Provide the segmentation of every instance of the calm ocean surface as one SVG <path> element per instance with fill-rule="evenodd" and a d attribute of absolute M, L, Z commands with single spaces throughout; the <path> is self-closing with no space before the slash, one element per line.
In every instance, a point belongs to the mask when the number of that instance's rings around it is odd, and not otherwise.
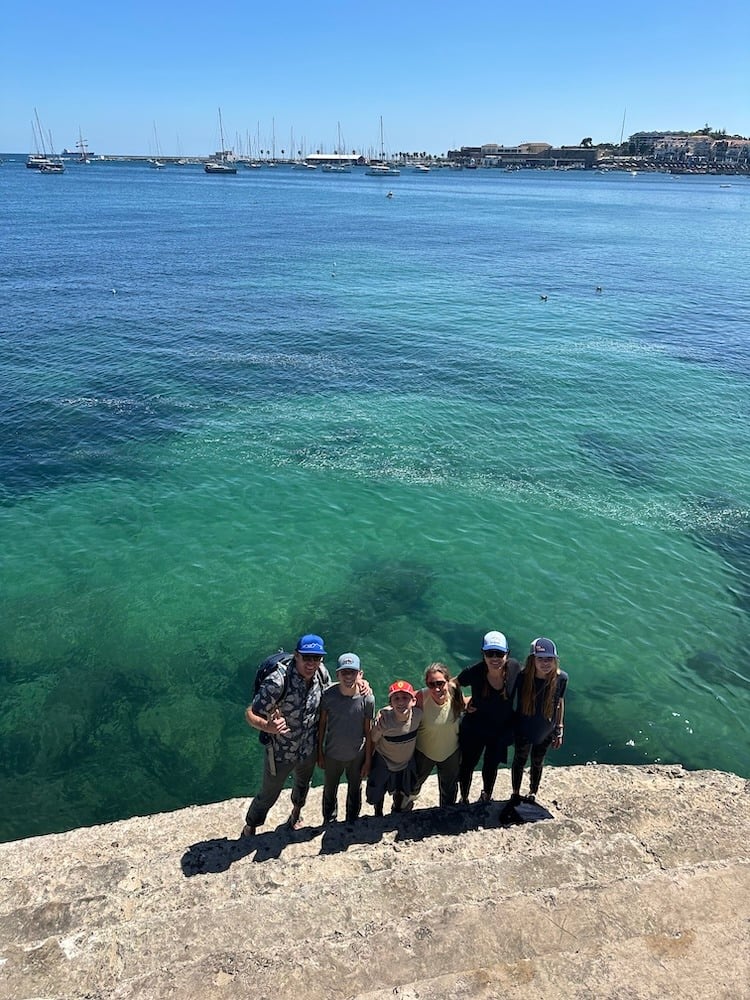
<path fill-rule="evenodd" d="M 2 270 L 0 274 L 0 548 L 3 568 L 0 660 L 0 839 L 11 839 L 255 792 L 260 770 L 259 741 L 242 719 L 256 665 L 305 630 L 323 633 L 332 656 L 355 649 L 382 705 L 387 683 L 401 675 L 417 683 L 427 663 L 440 658 L 457 670 L 474 660 L 484 630 L 503 629 L 519 659 L 539 633 L 555 638 L 570 679 L 565 745 L 555 763 L 668 761 L 750 775 L 750 187 L 748 179 L 556 172 L 444 171 L 386 179 L 276 169 L 212 178 L 198 168 L 94 164 L 44 176 L 8 160 L 0 168 Z"/>

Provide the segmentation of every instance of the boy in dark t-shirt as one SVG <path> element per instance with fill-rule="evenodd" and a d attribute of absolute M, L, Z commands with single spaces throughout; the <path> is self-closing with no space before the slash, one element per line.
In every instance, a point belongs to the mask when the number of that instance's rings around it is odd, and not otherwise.
<path fill-rule="evenodd" d="M 336 674 L 337 684 L 326 689 L 321 697 L 317 757 L 318 764 L 324 771 L 325 777 L 322 801 L 323 825 L 330 824 L 336 820 L 339 781 L 345 772 L 347 781 L 346 822 L 354 821 L 359 815 L 361 808 L 361 781 L 369 775 L 371 753 L 370 730 L 374 713 L 374 696 L 360 694 L 358 684 L 362 676 L 360 660 L 355 653 L 346 653 L 339 656 Z"/>

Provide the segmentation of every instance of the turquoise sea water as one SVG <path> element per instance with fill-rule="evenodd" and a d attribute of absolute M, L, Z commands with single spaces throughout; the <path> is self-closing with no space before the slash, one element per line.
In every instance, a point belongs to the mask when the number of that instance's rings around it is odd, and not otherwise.
<path fill-rule="evenodd" d="M 0 839 L 10 839 L 254 792 L 260 770 L 259 744 L 242 719 L 256 665 L 269 652 L 305 631 L 321 631 L 331 652 L 359 651 L 379 702 L 397 675 L 417 682 L 429 661 L 443 659 L 456 670 L 474 660 L 483 631 L 501 628 L 520 659 L 536 634 L 555 638 L 570 679 L 565 743 L 556 763 L 674 761 L 750 774 L 750 284 L 750 182 L 744 179 L 551 172 L 442 171 L 384 179 L 276 169 L 212 178 L 199 169 L 93 164 L 46 177 L 7 160 L 0 169 L 3 264 L 0 276 L 0 545 L 3 565 L 0 655 Z"/>

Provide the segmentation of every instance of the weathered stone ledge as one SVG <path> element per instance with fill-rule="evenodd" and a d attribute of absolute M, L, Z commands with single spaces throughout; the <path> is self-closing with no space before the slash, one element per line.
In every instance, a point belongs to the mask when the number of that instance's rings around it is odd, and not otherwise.
<path fill-rule="evenodd" d="M 430 781 L 414 813 L 289 833 L 282 825 L 290 809 L 287 792 L 254 842 L 238 841 L 246 801 L 237 800 L 0 845 L 0 1000 L 166 998 L 355 998 L 359 1000 L 461 998 L 613 998 L 750 998 L 750 782 L 721 772 L 685 772 L 680 766 L 594 766 L 545 769 L 542 807 L 521 807 L 527 823 L 501 828 L 498 823 L 502 802 L 443 811 L 434 808 L 437 787 Z M 314 789 L 304 816 L 313 824 L 319 822 L 320 789 Z"/>

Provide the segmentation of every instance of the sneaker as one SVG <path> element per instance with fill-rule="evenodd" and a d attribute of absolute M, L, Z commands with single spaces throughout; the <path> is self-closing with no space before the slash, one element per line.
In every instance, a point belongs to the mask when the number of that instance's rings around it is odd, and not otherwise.
<path fill-rule="evenodd" d="M 525 797 L 525 801 L 530 804 L 535 804 L 536 800 L 535 795 L 534 793 L 530 793 L 529 795 Z"/>
<path fill-rule="evenodd" d="M 479 802 L 484 804 L 491 802 L 491 797 L 489 793 L 483 790 L 480 795 Z"/>
<path fill-rule="evenodd" d="M 515 806 L 521 804 L 522 800 L 521 794 L 517 792 L 513 792 L 510 799 L 510 805 Z"/>
<path fill-rule="evenodd" d="M 459 800 L 459 805 L 463 806 L 467 806 L 470 804 L 469 799 L 467 796 L 462 795 Z"/>
<path fill-rule="evenodd" d="M 255 824 L 246 823 L 240 835 L 240 839 L 248 839 L 254 837 L 256 833 L 257 828 Z"/>

